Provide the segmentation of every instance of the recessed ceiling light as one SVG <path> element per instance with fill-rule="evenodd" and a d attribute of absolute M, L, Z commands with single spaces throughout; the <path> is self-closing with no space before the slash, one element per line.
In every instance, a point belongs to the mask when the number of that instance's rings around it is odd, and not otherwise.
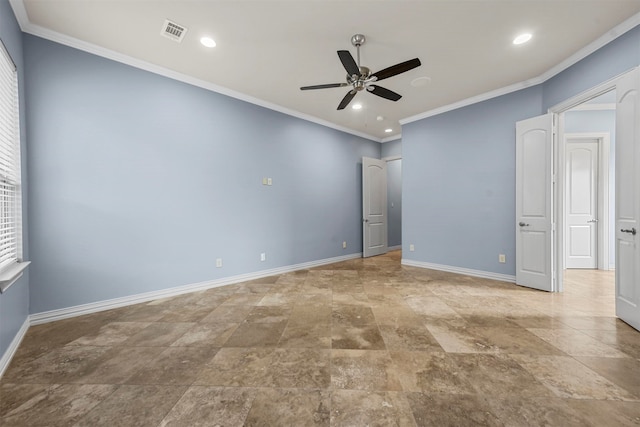
<path fill-rule="evenodd" d="M 416 87 L 420 87 L 425 86 L 431 82 L 431 78 L 427 76 L 424 76 L 416 78 L 410 82 L 411 86 Z"/>
<path fill-rule="evenodd" d="M 201 44 L 205 46 L 206 47 L 212 48 L 216 46 L 216 43 L 212 38 L 208 37 L 205 36 L 200 39 Z"/>
<path fill-rule="evenodd" d="M 393 129 L 391 128 L 387 128 L 386 130 L 385 128 L 385 133 L 389 133 L 393 132 Z"/>
<path fill-rule="evenodd" d="M 378 116 L 377 116 L 376 120 L 379 121 L 383 121 L 384 119 L 384 117 L 380 115 Z"/>
<path fill-rule="evenodd" d="M 362 107 L 362 105 L 358 103 L 352 105 L 352 109 L 357 110 L 361 109 Z"/>
<path fill-rule="evenodd" d="M 527 42 L 532 38 L 532 34 L 528 33 L 524 33 L 519 35 L 513 40 L 513 44 L 515 45 L 519 45 Z"/>

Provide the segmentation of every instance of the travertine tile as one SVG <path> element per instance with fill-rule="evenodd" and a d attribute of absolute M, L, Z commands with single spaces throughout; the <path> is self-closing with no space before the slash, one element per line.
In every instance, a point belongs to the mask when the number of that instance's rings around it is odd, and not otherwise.
<path fill-rule="evenodd" d="M 169 346 L 195 325 L 195 323 L 176 323 L 156 322 L 148 326 L 125 341 L 120 344 L 123 346 L 129 347 L 136 346 L 140 347 L 165 346 Z"/>
<path fill-rule="evenodd" d="M 226 347 L 271 347 L 276 346 L 286 326 L 286 320 L 274 323 L 243 323 L 238 326 L 233 333 L 227 340 L 224 345 Z"/>
<path fill-rule="evenodd" d="M 583 399 L 618 400 L 638 400 L 635 396 L 585 366 L 574 358 L 563 356 L 540 356 L 514 355 L 513 358 L 526 369 L 541 383 L 551 390 L 556 396 L 564 398 Z"/>
<path fill-rule="evenodd" d="M 190 329 L 176 341 L 171 346 L 185 346 L 208 347 L 221 347 L 225 344 L 227 340 L 240 324 L 237 323 L 199 323 Z"/>
<path fill-rule="evenodd" d="M 159 356 L 151 360 L 147 360 L 145 366 L 127 380 L 127 384 L 135 384 L 139 385 L 150 384 L 184 386 L 191 385 L 204 365 L 212 359 L 219 349 L 208 347 L 169 347 L 162 352 Z"/>
<path fill-rule="evenodd" d="M 53 384 L 34 396 L 30 397 L 20 405 L 7 412 L 0 420 L 0 424 L 4 427 L 14 426 L 18 427 L 29 426 L 64 426 L 71 425 L 78 420 L 111 394 L 118 386 L 101 384 L 87 385 Z"/>
<path fill-rule="evenodd" d="M 386 348 L 385 344 L 377 324 L 352 325 L 338 324 L 332 324 L 332 348 L 337 349 L 356 349 L 381 350 Z"/>
<path fill-rule="evenodd" d="M 391 356 L 393 362 L 392 367 L 394 374 L 401 381 L 403 391 L 433 393 L 456 394 L 471 394 L 475 392 L 473 386 L 464 374 L 464 369 L 460 368 L 450 354 L 439 352 L 392 351 Z"/>
<path fill-rule="evenodd" d="M 112 346 L 120 344 L 125 341 L 151 324 L 148 322 L 112 322 L 103 326 L 98 330 L 93 333 L 83 336 L 69 343 L 68 345 L 101 346 Z"/>
<path fill-rule="evenodd" d="M 255 426 L 329 426 L 331 401 L 328 391 L 297 389 L 266 389 L 259 392 L 253 402 L 249 413 L 244 424 L 246 427 Z"/>
<path fill-rule="evenodd" d="M 409 404 L 402 393 L 394 392 L 354 390 L 333 390 L 331 400 L 331 426 L 339 427 L 356 426 L 387 426 L 412 427 L 416 426 Z"/>
<path fill-rule="evenodd" d="M 219 426 L 242 427 L 257 393 L 256 389 L 239 388 L 191 386 L 184 394 L 158 426 L 163 427 L 200 427 Z"/>
<path fill-rule="evenodd" d="M 188 387 L 181 387 L 150 385 L 141 386 L 137 385 L 122 385 L 74 425 L 80 427 L 106 426 L 123 427 L 149 425 L 157 425 L 171 409 L 184 393 Z"/>
<path fill-rule="evenodd" d="M 472 426 L 476 425 L 489 426 L 502 426 L 504 425 L 491 410 L 487 402 L 479 396 L 468 394 L 438 394 L 408 393 L 407 398 L 411 406 L 414 418 L 418 426 L 432 426 L 436 427 L 445 426 Z"/>
<path fill-rule="evenodd" d="M 529 331 L 571 356 L 617 357 L 626 357 L 626 355 L 612 347 L 597 340 L 578 330 L 562 329 L 533 329 L 532 327 Z"/>
<path fill-rule="evenodd" d="M 640 424 L 640 333 L 615 318 L 615 303 L 611 272 L 566 271 L 564 293 L 547 293 L 481 278 L 400 265 L 399 251 L 378 257 L 353 260 L 144 303 L 31 327 L 0 383 L 0 426 L 102 425 L 246 426 L 361 426 L 484 425 L 623 426 Z"/>
<path fill-rule="evenodd" d="M 331 350 L 331 384 L 334 389 L 353 389 L 387 391 L 401 391 L 402 387 L 397 374 L 393 366 L 391 359 L 386 351 L 344 350 Z"/>

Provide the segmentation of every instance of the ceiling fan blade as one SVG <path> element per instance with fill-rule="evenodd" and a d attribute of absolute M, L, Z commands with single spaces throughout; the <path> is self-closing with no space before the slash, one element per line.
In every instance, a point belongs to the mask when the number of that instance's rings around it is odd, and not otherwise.
<path fill-rule="evenodd" d="M 399 94 L 383 87 L 375 85 L 371 85 L 366 89 L 373 94 L 392 101 L 398 101 L 402 96 Z"/>
<path fill-rule="evenodd" d="M 349 76 L 356 75 L 360 75 L 360 70 L 358 66 L 350 52 L 346 50 L 339 50 L 337 52 L 340 59 L 343 65 Z"/>
<path fill-rule="evenodd" d="M 338 107 L 337 110 L 343 110 L 351 101 L 354 97 L 356 95 L 357 91 L 353 90 L 348 92 L 346 96 L 343 98 Z"/>
<path fill-rule="evenodd" d="M 316 85 L 301 87 L 300 90 L 306 90 L 323 89 L 328 88 L 345 87 L 350 85 L 347 83 L 335 83 L 333 84 L 326 84 Z"/>
<path fill-rule="evenodd" d="M 419 58 L 415 58 L 410 60 L 394 65 L 372 74 L 372 78 L 373 76 L 377 77 L 376 82 L 408 71 L 421 65 Z"/>

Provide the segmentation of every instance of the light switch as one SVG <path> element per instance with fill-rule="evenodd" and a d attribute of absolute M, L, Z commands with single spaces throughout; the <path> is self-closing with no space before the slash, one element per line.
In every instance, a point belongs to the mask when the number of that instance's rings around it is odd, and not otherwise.
<path fill-rule="evenodd" d="M 268 178 L 264 177 L 262 179 L 262 185 L 267 185 L 268 180 L 266 179 Z"/>
<path fill-rule="evenodd" d="M 272 185 L 272 178 L 267 178 L 267 185 L 270 186 Z"/>

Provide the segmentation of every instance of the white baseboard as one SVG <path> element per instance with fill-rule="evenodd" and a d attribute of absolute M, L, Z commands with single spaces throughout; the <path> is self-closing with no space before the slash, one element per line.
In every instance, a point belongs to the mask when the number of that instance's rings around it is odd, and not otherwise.
<path fill-rule="evenodd" d="M 28 317 L 24 322 L 16 335 L 12 341 L 10 345 L 0 359 L 0 378 L 2 378 L 3 374 L 8 367 L 19 346 L 27 332 L 30 325 L 30 318 Z"/>
<path fill-rule="evenodd" d="M 400 264 L 404 265 L 435 270 L 443 271 L 465 275 L 470 276 L 490 279 L 507 282 L 515 283 L 515 276 L 497 273 L 452 266 L 443 265 L 425 262 L 414 261 L 412 260 L 402 259 Z"/>
<path fill-rule="evenodd" d="M 32 314 L 29 318 L 31 325 L 35 325 L 97 312 L 179 295 L 218 287 L 286 273 L 340 262 L 363 257 L 361 253 L 347 255 L 331 258 L 282 267 L 245 274 L 209 281 L 175 287 L 162 290 L 143 293 L 64 308 Z"/>

